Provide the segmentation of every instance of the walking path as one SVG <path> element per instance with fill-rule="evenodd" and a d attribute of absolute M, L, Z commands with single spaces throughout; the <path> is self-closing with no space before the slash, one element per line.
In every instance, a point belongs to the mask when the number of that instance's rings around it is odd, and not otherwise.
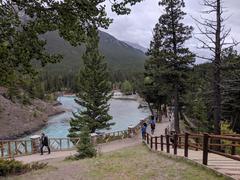
<path fill-rule="evenodd" d="M 207 167 L 212 169 L 218 172 L 226 175 L 238 180 L 240 180 L 240 161 L 234 160 L 226 157 L 211 153 L 208 153 L 208 163 Z M 202 164 L 202 161 L 203 153 L 201 150 L 197 151 L 192 150 L 188 150 L 188 159 L 189 159 L 200 164 Z M 178 149 L 177 152 L 177 156 L 182 157 L 184 157 L 184 150 L 182 149 Z M 170 154 L 173 155 L 174 155 L 173 149 L 171 148 L 170 150 Z M 166 149 L 163 150 L 166 152 Z M 161 147 L 157 148 L 160 149 L 160 148 Z"/>
<path fill-rule="evenodd" d="M 97 148 L 100 153 L 104 153 L 121 149 L 128 147 L 134 146 L 142 143 L 142 141 L 140 133 L 136 136 L 137 137 L 122 139 L 124 140 L 118 140 L 107 143 L 101 144 L 98 145 Z M 45 155 L 36 154 L 25 156 L 17 157 L 14 159 L 21 161 L 25 163 L 29 163 L 39 161 L 45 161 L 50 159 L 63 158 L 73 155 L 76 153 L 76 150 L 71 150 L 73 151 L 63 151 L 53 152 L 50 154 L 43 154 Z M 168 127 L 170 123 L 168 119 L 167 118 L 163 118 L 163 120 L 161 123 L 157 123 L 154 135 L 158 136 L 159 135 L 164 133 L 166 127 L 167 128 Z M 150 127 L 148 127 L 147 131 L 150 132 Z"/>
<path fill-rule="evenodd" d="M 216 154 L 210 153 L 208 155 L 208 167 L 218 172 L 229 176 L 235 179 L 240 180 L 240 161 L 233 160 Z M 136 137 L 113 141 L 108 143 L 98 145 L 97 148 L 100 153 L 104 153 L 121 149 L 128 147 L 135 146 L 142 143 L 141 135 L 140 134 L 136 136 Z M 14 159 L 21 161 L 25 163 L 29 163 L 39 161 L 47 161 L 55 159 L 58 160 L 58 159 L 62 159 L 68 156 L 73 155 L 76 153 L 76 149 L 72 151 L 65 151 L 53 152 L 49 155 L 45 155 L 41 156 L 40 154 L 35 154 L 27 156 L 17 157 Z M 171 125 L 172 121 L 171 119 L 171 123 L 167 118 L 163 118 L 162 122 L 158 124 L 156 124 L 156 128 L 154 133 L 153 136 L 157 136 L 161 135 L 165 133 L 165 128 L 169 128 Z M 189 159 L 202 165 L 202 161 L 203 153 L 200 149 L 199 151 L 189 150 L 188 155 L 188 159 Z M 177 156 L 182 157 L 184 157 L 184 150 L 182 149 L 178 149 L 177 152 Z M 170 150 L 170 154 L 174 155 L 172 147 Z M 148 127 L 147 132 L 150 132 L 150 127 Z M 166 149 L 164 146 L 164 151 L 166 151 Z M 160 149 L 160 147 L 157 148 Z"/>
<path fill-rule="evenodd" d="M 211 153 L 208 153 L 208 163 L 207 167 L 216 171 L 222 174 L 229 176 L 234 179 L 239 180 L 240 180 L 240 161 L 235 160 L 219 155 Z M 203 155 L 203 151 L 199 150 L 197 151 L 188 149 L 188 159 L 198 163 L 198 164 L 202 164 Z M 167 122 L 167 120 L 165 120 L 162 124 L 157 126 L 156 132 L 157 133 L 152 136 L 158 136 L 165 133 L 164 132 L 165 128 L 171 127 L 173 122 L 173 119 L 171 119 L 171 122 Z M 177 156 L 182 157 L 184 157 L 184 149 L 177 149 Z M 172 146 L 170 149 L 170 154 L 174 156 L 174 152 Z M 157 146 L 158 151 L 160 151 L 160 144 L 158 144 L 158 148 Z M 164 145 L 164 152 L 166 152 L 166 148 Z"/>

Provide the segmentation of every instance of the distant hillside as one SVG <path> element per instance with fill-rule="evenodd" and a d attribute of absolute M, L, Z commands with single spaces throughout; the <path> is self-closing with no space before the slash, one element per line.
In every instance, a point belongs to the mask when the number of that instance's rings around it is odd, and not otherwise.
<path fill-rule="evenodd" d="M 126 72 L 128 71 L 141 70 L 143 69 L 144 62 L 146 58 L 145 54 L 142 51 L 135 48 L 122 41 L 117 40 L 116 38 L 112 36 L 107 33 L 100 31 L 100 50 L 105 57 L 110 69 L 113 71 L 117 71 L 118 70 Z M 47 71 L 53 73 L 66 73 L 77 72 L 82 62 L 82 55 L 84 51 L 84 46 L 78 47 L 73 47 L 67 42 L 63 39 L 58 36 L 57 32 L 49 32 L 42 37 L 47 40 L 46 50 L 50 52 L 62 54 L 64 58 L 61 63 L 48 65 L 46 68 Z"/>
<path fill-rule="evenodd" d="M 142 51 L 142 52 L 146 53 L 148 49 L 138 44 L 127 41 L 125 41 L 126 43 L 133 47 Z"/>

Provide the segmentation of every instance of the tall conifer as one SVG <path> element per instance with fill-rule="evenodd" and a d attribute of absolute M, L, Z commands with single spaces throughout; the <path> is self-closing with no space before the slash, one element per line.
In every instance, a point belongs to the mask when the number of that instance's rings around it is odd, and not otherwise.
<path fill-rule="evenodd" d="M 164 13 L 160 16 L 158 24 L 156 26 L 154 34 L 155 34 L 154 40 L 152 43 L 152 55 L 162 62 L 159 65 L 159 69 L 162 74 L 161 78 L 168 82 L 169 88 L 169 93 L 172 95 L 174 104 L 174 117 L 175 121 L 174 127 L 176 132 L 180 132 L 179 123 L 179 116 L 181 108 L 181 96 L 184 91 L 187 77 L 187 73 L 190 69 L 190 65 L 194 62 L 194 55 L 189 49 L 185 47 L 185 42 L 191 37 L 192 27 L 184 25 L 182 21 L 186 13 L 183 12 L 182 9 L 185 5 L 183 0 L 160 0 L 159 5 L 164 7 Z"/>
<path fill-rule="evenodd" d="M 82 112 L 74 114 L 74 118 L 70 122 L 71 127 L 69 131 L 70 132 L 69 136 L 71 137 L 78 136 L 83 127 L 87 126 L 92 134 L 94 132 L 98 129 L 109 128 L 113 123 L 108 122 L 113 118 L 108 114 L 109 108 L 108 100 L 109 101 L 111 97 L 111 86 L 108 80 L 109 77 L 107 71 L 107 65 L 102 55 L 100 55 L 98 48 L 99 40 L 97 28 L 93 27 L 89 32 L 89 35 L 87 39 L 86 47 L 86 51 L 83 57 L 84 67 L 80 70 L 79 79 L 79 88 L 80 90 L 77 97 L 84 101 L 84 109 Z"/>

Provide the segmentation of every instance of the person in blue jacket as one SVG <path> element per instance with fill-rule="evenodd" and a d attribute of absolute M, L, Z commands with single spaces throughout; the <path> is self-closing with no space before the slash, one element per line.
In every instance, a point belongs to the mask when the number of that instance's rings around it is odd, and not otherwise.
<path fill-rule="evenodd" d="M 154 134 L 155 128 L 156 123 L 155 122 L 154 116 L 151 116 L 150 124 L 151 130 L 151 134 Z"/>
<path fill-rule="evenodd" d="M 145 140 L 146 139 L 147 125 L 148 124 L 144 123 L 141 129 L 142 135 L 142 139 Z"/>

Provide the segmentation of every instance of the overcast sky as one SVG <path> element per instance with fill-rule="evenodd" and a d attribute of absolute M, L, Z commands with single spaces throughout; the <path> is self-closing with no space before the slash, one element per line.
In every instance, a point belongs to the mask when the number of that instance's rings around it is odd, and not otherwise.
<path fill-rule="evenodd" d="M 108 30 L 104 30 L 119 39 L 122 40 L 128 41 L 139 44 L 147 48 L 152 37 L 152 30 L 157 22 L 159 17 L 163 13 L 162 9 L 158 5 L 158 0 L 144 0 L 143 2 L 136 5 L 132 7 L 132 11 L 130 15 L 118 16 L 110 10 L 109 5 L 107 5 L 107 11 L 109 16 L 115 20 L 111 25 Z M 232 28 L 231 36 L 235 38 L 236 40 L 240 41 L 240 37 L 238 32 L 240 32 L 240 0 L 224 0 L 224 7 L 227 9 L 226 16 L 230 16 L 227 22 L 228 28 Z M 201 10 L 203 10 L 203 6 L 201 4 L 203 0 L 185 0 L 186 8 L 185 6 L 184 10 L 187 14 L 184 22 L 188 25 L 195 26 L 195 23 L 191 16 L 195 18 L 199 18 L 201 14 Z M 191 49 L 195 50 L 197 46 L 200 46 L 196 40 L 192 40 L 187 44 Z"/>

